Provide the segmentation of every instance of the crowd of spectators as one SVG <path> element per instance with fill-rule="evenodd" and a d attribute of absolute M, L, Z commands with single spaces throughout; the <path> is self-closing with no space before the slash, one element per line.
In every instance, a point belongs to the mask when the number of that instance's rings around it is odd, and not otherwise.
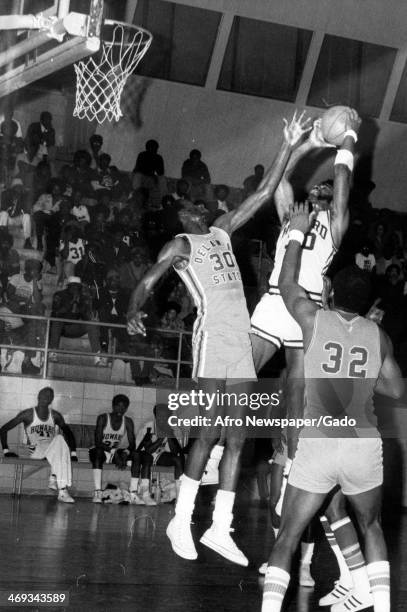
<path fill-rule="evenodd" d="M 57 163 L 56 136 L 51 113 L 42 111 L 39 121 L 30 125 L 24 139 L 20 125 L 9 110 L 0 125 L 0 183 L 1 195 L 0 218 L 0 336 L 3 344 L 29 344 L 34 347 L 44 343 L 44 324 L 7 316 L 13 314 L 45 314 L 68 321 L 51 323 L 49 342 L 52 361 L 57 361 L 61 336 L 78 337 L 87 333 L 96 365 L 107 366 L 105 354 L 110 352 L 109 339 L 114 342 L 115 352 L 125 359 L 127 355 L 144 355 L 148 361 L 130 361 L 133 379 L 139 384 L 175 375 L 178 352 L 178 335 L 172 332 L 191 331 L 195 316 L 194 306 L 185 288 L 174 272 L 169 273 L 146 306 L 148 328 L 161 328 L 161 332 L 152 331 L 146 338 L 130 338 L 124 329 L 115 326 L 125 323 L 130 294 L 156 258 L 163 245 L 179 230 L 176 212 L 177 201 L 188 200 L 208 210 L 209 222 L 233 209 L 241 200 L 256 190 L 264 175 L 264 167 L 257 163 L 252 174 L 244 179 L 239 193 L 225 185 L 212 186 L 210 172 L 197 149 L 192 150 L 180 169 L 180 179 L 173 180 L 165 178 L 165 161 L 159 153 L 159 142 L 148 139 L 143 150 L 137 154 L 133 173 L 120 172 L 110 154 L 105 150 L 102 135 L 93 134 L 87 149 L 76 150 L 69 164 Z M 407 298 L 407 269 L 400 217 L 389 211 L 378 211 L 369 205 L 368 196 L 374 187 L 371 182 L 363 196 L 355 189 L 352 197 L 350 227 L 343 245 L 333 264 L 333 270 L 351 261 L 369 272 L 375 280 L 371 316 L 377 317 L 398 345 L 404 338 L 406 327 L 403 314 Z M 249 239 L 263 240 L 266 253 L 272 258 L 279 227 L 274 208 L 270 206 L 261 211 L 234 237 L 234 246 L 245 284 L 253 287 L 258 280 L 248 267 Z M 19 226 L 24 240 L 24 262 L 13 245 L 12 226 Z M 40 366 L 32 363 L 34 352 L 26 351 L 22 367 L 25 373 L 40 373 Z M 42 283 L 46 280 L 54 289 L 52 305 L 46 309 L 42 297 Z M 184 335 L 181 353 L 184 360 L 190 359 L 189 337 Z M 112 325 L 111 329 L 95 325 L 97 321 Z M 188 368 L 184 365 L 180 374 L 188 376 Z M 159 364 L 152 361 L 159 358 L 169 362 Z"/>

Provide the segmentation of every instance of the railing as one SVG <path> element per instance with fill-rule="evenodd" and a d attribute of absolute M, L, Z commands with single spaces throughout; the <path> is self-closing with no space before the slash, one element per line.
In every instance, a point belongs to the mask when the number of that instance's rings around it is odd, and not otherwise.
<path fill-rule="evenodd" d="M 162 339 L 163 335 L 167 338 L 171 336 L 178 337 L 177 352 L 177 358 L 127 353 L 83 351 L 50 347 L 50 335 L 52 322 L 57 322 L 101 328 L 116 329 L 126 329 L 126 324 L 106 323 L 95 320 L 85 321 L 81 320 L 29 315 L 0 311 L 0 321 L 16 318 L 27 322 L 34 321 L 38 324 L 43 324 L 44 328 L 39 331 L 44 338 L 43 343 L 30 344 L 13 342 L 13 335 L 18 339 L 19 335 L 28 329 L 23 326 L 13 329 L 5 322 L 5 329 L 0 335 L 0 349 L 5 349 L 13 351 L 21 351 L 40 352 L 42 356 L 41 363 L 41 378 L 52 378 L 49 373 L 50 353 L 54 353 L 58 355 L 77 355 L 83 357 L 102 357 L 108 360 L 122 359 L 127 361 L 148 362 L 176 365 L 174 380 L 176 389 L 180 388 L 181 366 L 192 366 L 192 359 L 182 359 L 183 353 L 184 339 L 193 337 L 190 331 L 155 328 L 145 328 L 149 335 L 152 333 Z M 83 334 L 76 337 L 81 338 L 88 332 L 85 328 Z M 143 338 L 143 336 L 127 336 L 131 338 Z M 2 374 L 10 374 L 3 370 Z"/>

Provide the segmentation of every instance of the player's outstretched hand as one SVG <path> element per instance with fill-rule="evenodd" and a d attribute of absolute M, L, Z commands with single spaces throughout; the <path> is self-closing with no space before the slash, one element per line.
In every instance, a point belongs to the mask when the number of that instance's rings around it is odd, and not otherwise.
<path fill-rule="evenodd" d="M 133 335 L 140 334 L 146 337 L 146 329 L 144 325 L 142 320 L 147 317 L 147 314 L 141 311 L 140 311 L 130 316 L 127 323 L 127 331 L 129 335 Z"/>
<path fill-rule="evenodd" d="M 346 130 L 352 130 L 358 133 L 361 124 L 361 120 L 356 110 L 354 109 L 349 109 L 349 111 L 346 118 L 345 124 Z"/>
<path fill-rule="evenodd" d="M 292 147 L 298 145 L 304 135 L 309 132 L 312 128 L 311 121 L 311 117 L 304 118 L 305 114 L 304 110 L 297 118 L 297 109 L 290 123 L 284 118 L 283 120 L 284 124 L 284 128 L 283 130 L 285 142 Z"/>
<path fill-rule="evenodd" d="M 305 234 L 307 233 L 311 225 L 315 215 L 309 213 L 309 206 L 307 202 L 305 203 L 297 203 L 293 204 L 290 208 L 290 230 L 298 230 Z"/>
<path fill-rule="evenodd" d="M 321 122 L 321 118 L 317 118 L 313 123 L 313 126 L 309 136 L 308 142 L 316 148 L 336 148 L 335 146 L 325 141 L 322 133 Z"/>

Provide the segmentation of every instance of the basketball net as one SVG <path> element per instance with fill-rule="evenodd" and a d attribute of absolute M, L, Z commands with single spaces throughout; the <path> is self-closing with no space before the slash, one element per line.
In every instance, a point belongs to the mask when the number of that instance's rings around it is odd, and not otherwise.
<path fill-rule="evenodd" d="M 74 65 L 77 81 L 75 105 L 73 116 L 91 121 L 95 119 L 100 125 L 105 121 L 118 121 L 122 116 L 120 101 L 124 86 L 129 76 L 147 51 L 152 41 L 152 35 L 144 29 L 128 24 L 118 22 L 114 27 L 111 41 L 102 41 L 100 53 Z"/>

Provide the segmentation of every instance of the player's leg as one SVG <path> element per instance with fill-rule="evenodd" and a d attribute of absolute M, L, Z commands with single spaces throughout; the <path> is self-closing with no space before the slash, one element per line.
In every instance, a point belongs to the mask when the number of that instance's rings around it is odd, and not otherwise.
<path fill-rule="evenodd" d="M 184 473 L 182 477 L 174 517 L 170 522 L 167 528 L 167 533 L 174 551 L 183 558 L 193 560 L 197 558 L 197 554 L 193 540 L 190 525 L 200 482 L 211 450 L 220 436 L 221 427 L 201 427 L 189 453 Z M 200 379 L 198 381 L 198 389 L 209 394 L 215 394 L 224 390 L 224 381 L 218 381 L 214 379 Z M 215 404 L 210 410 L 206 410 L 207 406 L 201 405 L 199 411 L 201 416 L 212 418 L 214 423 L 217 412 Z"/>
<path fill-rule="evenodd" d="M 280 311 L 282 306 L 284 307 L 281 296 L 273 295 L 266 293 L 262 297 L 255 309 L 251 318 L 251 339 L 254 365 L 257 373 L 263 368 L 281 346 L 282 342 L 281 336 Z"/>
<path fill-rule="evenodd" d="M 304 354 L 302 348 L 292 348 L 285 346 L 286 366 L 285 391 L 285 401 L 287 408 L 287 418 L 292 419 L 303 418 L 304 400 Z M 294 458 L 298 441 L 299 429 L 287 427 L 287 439 L 288 457 L 291 461 Z"/>
<path fill-rule="evenodd" d="M 129 486 L 130 496 L 130 503 L 138 505 L 142 505 L 144 503 L 137 493 L 140 474 L 141 467 L 143 459 L 142 458 L 143 453 L 138 451 L 133 451 L 128 455 L 128 459 L 131 463 L 130 470 L 131 468 L 130 488 Z"/>
<path fill-rule="evenodd" d="M 150 490 L 151 472 L 153 464 L 153 456 L 149 453 L 143 451 L 140 455 L 141 464 L 140 475 L 141 475 L 139 489 L 139 497 L 142 503 L 149 506 L 157 505 L 156 501 L 151 497 Z"/>
<path fill-rule="evenodd" d="M 280 612 L 285 594 L 289 583 L 292 558 L 297 548 L 303 532 L 322 504 L 325 498 L 326 493 L 313 493 L 288 485 L 284 502 L 279 533 L 271 553 L 269 560 L 264 583 L 262 612 Z"/>
<path fill-rule="evenodd" d="M 74 503 L 74 500 L 68 492 L 67 487 L 71 486 L 72 472 L 71 465 L 70 450 L 63 436 L 61 435 L 56 435 L 52 440 L 46 450 L 44 455 L 50 464 L 51 468 L 51 473 L 55 475 L 56 477 L 58 489 L 58 501 L 66 503 Z"/>
<path fill-rule="evenodd" d="M 353 581 L 347 564 L 335 535 L 337 529 L 340 529 L 346 540 L 340 539 L 342 546 L 343 542 L 346 548 L 357 541 L 357 535 L 347 513 L 346 502 L 345 498 L 341 490 L 337 487 L 330 496 L 330 498 L 322 516 L 320 516 L 320 521 L 323 528 L 329 545 L 336 558 L 339 569 L 339 578 L 335 582 L 334 589 L 318 601 L 320 606 L 330 606 L 346 599 L 353 586 Z"/>
<path fill-rule="evenodd" d="M 219 488 L 216 495 L 211 527 L 204 533 L 200 541 L 205 545 L 214 550 L 229 560 L 243 566 L 248 566 L 248 559 L 238 548 L 230 535 L 237 483 L 240 471 L 241 455 L 246 437 L 246 427 L 245 420 L 247 409 L 246 405 L 242 406 L 234 402 L 234 395 L 238 396 L 243 393 L 247 395 L 250 389 L 248 384 L 243 383 L 227 387 L 229 404 L 225 406 L 224 417 L 228 416 L 232 419 L 240 419 L 242 424 L 230 424 L 226 426 L 225 450 L 219 469 L 220 474 L 219 483 Z"/>
<path fill-rule="evenodd" d="M 315 544 L 315 522 L 314 518 L 306 528 L 302 536 L 301 543 L 301 554 L 299 572 L 299 585 L 305 587 L 315 587 L 315 582 L 311 574 L 311 565 Z"/>
<path fill-rule="evenodd" d="M 380 523 L 380 518 L 382 495 L 382 488 L 380 486 L 368 491 L 354 495 L 348 495 L 347 497 L 355 514 L 359 527 L 364 538 L 365 548 L 365 553 L 367 564 L 366 568 L 370 584 L 370 589 L 373 600 L 373 605 L 375 612 L 390 612 L 390 568 L 388 560 L 387 551 L 382 529 Z M 341 608 L 335 606 L 335 612 L 339 612 Z"/>
<path fill-rule="evenodd" d="M 283 473 L 286 457 L 281 454 L 276 452 L 273 457 L 270 473 L 270 490 L 269 507 L 271 523 L 275 538 L 277 538 L 280 525 L 280 516 L 274 511 L 279 500 L 283 477 Z M 267 565 L 267 561 L 259 567 L 259 573 L 263 575 L 266 573 Z"/>
<path fill-rule="evenodd" d="M 182 475 L 184 471 L 184 458 L 171 452 L 163 452 L 159 457 L 157 461 L 157 465 L 168 467 L 173 467 L 174 471 L 175 487 L 176 495 L 173 499 L 177 498 L 179 493 L 181 481 L 180 480 Z M 170 501 L 169 499 L 166 501 Z"/>
<path fill-rule="evenodd" d="M 106 461 L 106 455 L 104 449 L 94 447 L 89 450 L 89 459 L 92 465 L 93 472 L 94 486 L 94 495 L 92 499 L 93 503 L 102 503 L 102 475 L 103 465 Z"/>
<path fill-rule="evenodd" d="M 222 428 L 221 435 L 219 439 L 213 447 L 210 454 L 209 458 L 205 467 L 204 473 L 201 480 L 201 486 L 214 485 L 219 483 L 219 465 L 221 460 L 223 456 L 225 443 L 226 433 L 226 428 Z"/>

